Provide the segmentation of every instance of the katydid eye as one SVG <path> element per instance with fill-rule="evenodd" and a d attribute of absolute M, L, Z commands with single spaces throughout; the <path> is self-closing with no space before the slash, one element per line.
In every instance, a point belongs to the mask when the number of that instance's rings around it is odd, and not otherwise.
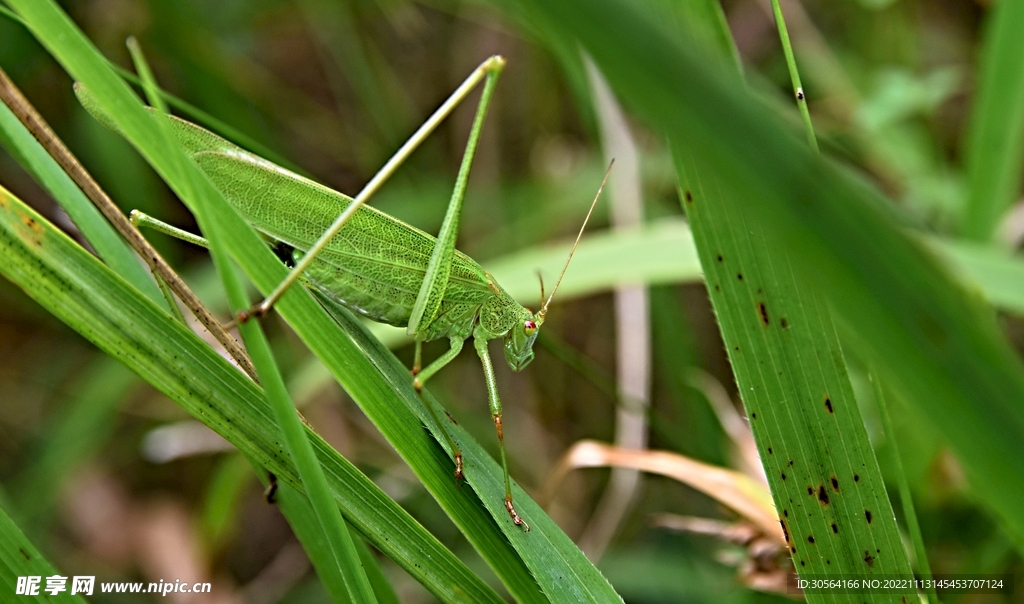
<path fill-rule="evenodd" d="M 535 322 L 531 320 L 524 321 L 524 331 L 527 336 L 532 336 L 537 330 L 537 326 Z"/>

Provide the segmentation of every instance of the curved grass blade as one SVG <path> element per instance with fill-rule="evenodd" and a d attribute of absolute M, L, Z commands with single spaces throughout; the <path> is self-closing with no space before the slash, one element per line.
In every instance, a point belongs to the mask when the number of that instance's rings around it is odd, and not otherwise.
<path fill-rule="evenodd" d="M 575 0 L 541 5 L 531 1 L 530 5 L 567 35 L 577 36 L 624 100 L 660 132 L 665 132 L 679 149 L 687 145 L 728 177 L 737 209 L 761 222 L 768 237 L 791 252 L 790 259 L 802 286 L 822 291 L 857 349 L 881 368 L 887 383 L 893 385 L 944 433 L 965 469 L 977 496 L 994 510 L 1018 543 L 1024 543 L 1024 518 L 1018 511 L 1024 496 L 1024 466 L 1006 464 L 1005 459 L 1024 459 L 1024 367 L 999 331 L 990 308 L 966 293 L 929 251 L 894 226 L 898 223 L 881 195 L 829 160 L 813 156 L 773 114 L 749 98 L 741 82 L 712 71 L 695 51 L 670 40 L 634 9 L 616 1 L 586 2 Z"/>
<path fill-rule="evenodd" d="M 5 260 L 0 271 L 54 315 L 120 361 L 286 483 L 301 490 L 299 479 L 292 462 L 280 452 L 281 435 L 260 389 L 201 340 L 5 190 L 0 187 L 0 246 Z M 313 432 L 306 429 L 326 474 L 334 497 L 355 527 L 440 599 L 447 602 L 497 602 L 501 599 L 399 506 Z"/>
<path fill-rule="evenodd" d="M 978 92 L 972 108 L 966 148 L 966 159 L 969 189 L 963 233 L 972 239 L 985 240 L 993 238 L 999 221 L 1006 210 L 1019 198 L 1024 154 L 1024 71 L 1019 63 L 1024 52 L 1024 2 L 1000 2 L 990 7 L 979 67 L 980 77 Z"/>
<path fill-rule="evenodd" d="M 349 599 L 355 602 L 376 604 L 376 598 L 367 578 L 348 527 L 338 507 L 332 500 L 323 470 L 317 460 L 273 356 L 261 325 L 257 322 L 250 322 L 239 327 L 268 401 L 273 410 L 288 453 L 293 459 L 313 512 L 312 518 L 303 508 L 288 517 L 308 523 L 316 519 L 324 537 L 315 552 L 322 565 L 339 571 Z M 165 146 L 173 150 L 176 145 L 165 106 L 157 92 L 156 84 L 140 46 L 135 38 L 128 38 L 128 48 L 143 81 L 147 96 L 156 108 L 156 119 L 161 127 Z M 215 243 L 210 248 L 230 301 L 236 312 L 246 308 L 248 304 L 243 285 L 223 246 Z M 198 195 L 208 194 L 201 184 L 201 177 L 194 171 L 182 170 L 186 190 Z M 189 161 L 179 148 L 176 161 L 183 168 Z"/>
<path fill-rule="evenodd" d="M 827 306 L 817 292 L 800 287 L 787 256 L 767 238 L 759 226 L 737 211 L 730 197 L 735 194 L 713 168 L 688 152 L 676 151 L 682 196 L 706 273 L 708 289 L 797 573 L 804 575 L 911 576 L 911 571 L 879 468 L 855 399 L 839 343 Z M 864 601 L 889 602 L 893 595 L 867 594 Z M 826 594 L 806 593 L 809 602 L 830 601 Z"/>
<path fill-rule="evenodd" d="M 164 299 L 150 274 L 99 211 L 58 164 L 43 148 L 7 105 L 0 103 L 0 142 L 33 178 L 48 191 L 68 214 L 101 258 L 142 292 L 160 304 L 165 304 Z M 7 76 L 0 70 L 0 85 L 9 90 Z"/>
<path fill-rule="evenodd" d="M 85 600 L 80 595 L 70 596 L 70 578 L 64 577 L 69 580 L 66 591 L 60 592 L 52 596 L 44 590 L 46 586 L 46 577 L 61 575 L 38 551 L 14 523 L 4 510 L 0 508 L 0 584 L 7 597 L 12 597 L 19 601 L 29 601 L 29 597 L 36 601 L 83 604 Z M 37 596 L 14 595 L 19 578 L 40 577 Z"/>

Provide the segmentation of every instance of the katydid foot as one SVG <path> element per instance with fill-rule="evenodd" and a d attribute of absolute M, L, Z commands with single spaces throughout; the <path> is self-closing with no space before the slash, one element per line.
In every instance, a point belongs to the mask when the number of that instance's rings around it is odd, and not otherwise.
<path fill-rule="evenodd" d="M 264 491 L 264 499 L 266 503 L 272 505 L 276 504 L 276 496 L 278 488 L 277 476 L 274 473 L 267 471 L 268 483 Z"/>
<path fill-rule="evenodd" d="M 505 499 L 505 506 L 513 521 L 518 526 L 522 526 L 527 532 L 530 531 L 529 525 L 519 516 L 514 507 L 511 495 L 507 495 Z"/>
<path fill-rule="evenodd" d="M 419 346 L 417 346 L 417 361 L 411 371 L 414 377 L 413 382 L 413 386 L 435 423 L 439 427 L 452 450 L 455 463 L 454 475 L 457 485 L 465 478 L 463 471 L 463 457 L 460 449 L 456 444 L 437 416 L 433 408 L 424 398 L 422 393 L 423 383 L 420 378 L 415 376 L 420 373 L 418 356 Z"/>

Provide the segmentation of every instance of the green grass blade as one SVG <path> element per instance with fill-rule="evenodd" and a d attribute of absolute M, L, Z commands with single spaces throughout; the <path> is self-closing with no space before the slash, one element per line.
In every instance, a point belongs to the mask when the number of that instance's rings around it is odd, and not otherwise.
<path fill-rule="evenodd" d="M 931 253 L 894 226 L 898 222 L 880 194 L 828 160 L 817 157 L 761 105 L 752 99 L 736 78 L 712 72 L 698 52 L 675 43 L 623 3 L 569 1 L 537 7 L 566 34 L 579 37 L 621 97 L 651 125 L 677 142 L 677 149 L 687 145 L 729 178 L 731 200 L 762 225 L 770 238 L 788 250 L 801 285 L 823 292 L 856 348 L 885 372 L 884 377 L 944 433 L 965 469 L 978 498 L 993 509 L 1018 543 L 1024 543 L 1024 516 L 1019 515 L 1019 502 L 1024 500 L 1024 467 L 1005 465 L 1005 459 L 1024 459 L 1024 368 L 1000 332 L 989 308 L 963 290 Z"/>
<path fill-rule="evenodd" d="M 38 551 L 15 524 L 5 511 L 0 508 L 0 584 L 8 601 L 26 601 L 85 604 L 85 599 L 78 595 L 70 596 L 71 578 L 68 576 L 67 590 L 52 596 L 44 590 L 46 586 L 46 577 L 61 575 Z M 28 576 L 40 577 L 39 592 L 35 597 L 14 594 L 18 578 Z"/>
<path fill-rule="evenodd" d="M 896 435 L 890 416 L 889 404 L 884 394 L 884 385 L 877 379 L 872 379 L 875 398 L 886 439 L 886 446 L 890 452 L 892 468 L 898 481 L 898 487 L 907 530 L 912 543 L 915 554 L 917 576 L 926 581 L 931 582 L 932 578 L 932 573 L 916 512 L 908 480 L 904 470 Z M 929 585 L 924 591 L 928 599 L 929 604 L 939 604 L 936 590 L 934 585 Z"/>
<path fill-rule="evenodd" d="M 130 248 L 72 180 L 24 126 L 5 104 L 0 103 L 0 142 L 7 150 L 38 183 L 44 187 L 65 210 L 85 237 L 104 261 L 146 295 L 162 304 L 163 298 L 148 270 L 137 258 Z"/>
<path fill-rule="evenodd" d="M 337 506 L 332 499 L 323 470 L 317 460 L 270 349 L 269 343 L 258 321 L 250 321 L 238 326 L 283 435 L 286 449 L 293 459 L 323 537 L 315 554 L 322 562 L 322 568 L 332 564 L 339 569 L 348 595 L 347 600 L 359 603 L 377 603 L 348 528 Z M 210 187 L 203 187 L 205 179 L 190 163 L 183 151 L 177 146 L 166 111 L 140 46 L 134 38 L 129 38 L 128 46 L 151 103 L 157 108 L 156 118 L 161 127 L 165 147 L 172 155 L 177 151 L 177 164 L 184 182 L 184 189 L 199 197 L 198 207 L 209 207 L 221 195 Z M 228 257 L 227 251 L 219 238 L 214 238 L 210 248 L 229 299 L 236 312 L 246 310 L 248 303 L 244 286 Z"/>
<path fill-rule="evenodd" d="M 330 545 L 326 541 L 324 531 L 313 509 L 305 497 L 288 486 L 279 484 L 275 497 L 277 504 L 285 516 L 312 563 L 322 584 L 334 602 L 351 602 L 346 580 L 341 570 Z"/>
<path fill-rule="evenodd" d="M 633 229 L 586 234 L 580 243 L 558 291 L 559 302 L 611 289 L 619 282 L 655 284 L 697 281 L 701 279 L 701 270 L 690 229 L 683 220 L 667 218 Z M 545 283 L 552 283 L 559 273 L 573 243 L 570 239 L 563 244 L 534 247 L 481 263 L 511 296 L 526 306 L 536 306 L 540 295 L 537 272 L 545 276 Z"/>
<path fill-rule="evenodd" d="M 976 290 L 995 307 L 1019 315 L 1024 315 L 1024 261 L 1012 255 L 1008 250 L 990 245 L 981 245 L 973 242 L 946 240 L 932 240 L 935 250 L 945 256 L 953 270 L 962 276 L 968 288 Z"/>
<path fill-rule="evenodd" d="M 891 505 L 858 408 L 829 312 L 818 293 L 801 288 L 788 261 L 756 225 L 739 212 L 729 198 L 733 193 L 714 168 L 682 150 L 677 154 L 682 195 L 703 265 L 707 268 L 707 285 L 750 423 L 798 574 L 875 575 L 910 575 L 909 561 L 902 546 Z M 827 595 L 808 593 L 808 601 L 830 601 Z M 888 601 L 890 596 L 864 594 L 869 601 Z"/>
<path fill-rule="evenodd" d="M 399 604 L 400 602 L 396 592 L 388 580 L 376 556 L 364 540 L 353 534 L 353 539 L 356 539 L 356 547 L 377 600 L 382 604 Z"/>
<path fill-rule="evenodd" d="M 963 233 L 973 239 L 985 240 L 993 237 L 1002 215 L 1020 197 L 1022 162 L 1024 158 L 1024 71 L 1021 67 L 1021 58 L 1024 54 L 1024 2 L 998 2 L 990 7 L 979 67 L 980 80 L 970 119 L 966 155 L 969 189 Z"/>
<path fill-rule="evenodd" d="M 805 127 L 809 146 L 817 152 L 818 146 L 807 104 L 805 94 L 797 66 L 783 12 L 779 0 L 771 0 L 772 9 L 787 66 L 790 76 L 794 94 Z"/>
<path fill-rule="evenodd" d="M 239 448 L 242 452 L 295 488 L 300 480 L 291 462 L 280 453 L 281 435 L 260 389 L 197 337 L 9 193 L 0 188 L 0 245 L 5 259 L 0 271 L 41 305 L 133 371 Z M 308 432 L 327 475 L 334 497 L 356 529 L 442 600 L 448 602 L 498 602 L 497 595 L 382 491 L 313 432 Z"/>

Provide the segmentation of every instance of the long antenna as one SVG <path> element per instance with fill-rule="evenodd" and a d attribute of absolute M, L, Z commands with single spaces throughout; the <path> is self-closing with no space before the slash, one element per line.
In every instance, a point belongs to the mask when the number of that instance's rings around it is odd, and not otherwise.
<path fill-rule="evenodd" d="M 543 276 L 542 272 L 538 269 L 536 272 L 539 280 L 541 293 L 540 298 L 540 306 L 543 307 L 546 297 Z"/>
<path fill-rule="evenodd" d="M 583 233 L 599 198 L 609 178 L 614 162 L 612 158 L 601 184 L 594 198 L 565 263 L 550 295 L 544 303 L 541 309 L 537 315 L 537 324 L 543 323 L 549 305 L 553 298 L 559 286 L 579 243 Z"/>

